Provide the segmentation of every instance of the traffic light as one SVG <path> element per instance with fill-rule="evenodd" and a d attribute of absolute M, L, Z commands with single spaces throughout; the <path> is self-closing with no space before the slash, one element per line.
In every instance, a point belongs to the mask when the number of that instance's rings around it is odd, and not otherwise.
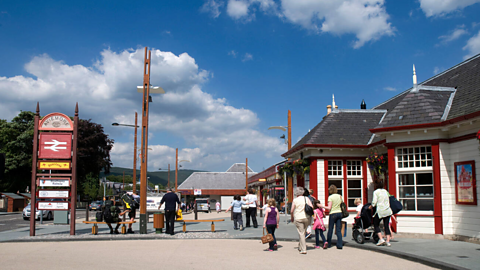
<path fill-rule="evenodd" d="M 0 179 L 2 179 L 3 181 L 5 169 L 5 155 L 4 153 L 0 153 Z"/>

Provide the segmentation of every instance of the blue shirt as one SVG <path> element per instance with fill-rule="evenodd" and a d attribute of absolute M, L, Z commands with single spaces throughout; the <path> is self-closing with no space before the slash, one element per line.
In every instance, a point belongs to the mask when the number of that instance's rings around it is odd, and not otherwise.
<path fill-rule="evenodd" d="M 245 204 L 246 203 L 242 201 L 238 201 L 236 200 L 232 202 L 231 205 L 233 208 L 233 210 L 232 211 L 236 213 L 241 213 L 242 211 L 241 206 Z"/>

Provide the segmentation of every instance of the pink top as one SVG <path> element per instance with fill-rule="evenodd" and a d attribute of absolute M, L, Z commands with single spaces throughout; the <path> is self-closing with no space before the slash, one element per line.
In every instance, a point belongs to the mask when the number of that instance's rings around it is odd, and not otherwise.
<path fill-rule="evenodd" d="M 313 229 L 320 229 L 324 231 L 326 230 L 323 220 L 324 216 L 324 211 L 323 211 L 318 208 L 314 210 L 314 216 L 315 220 L 313 225 Z"/>

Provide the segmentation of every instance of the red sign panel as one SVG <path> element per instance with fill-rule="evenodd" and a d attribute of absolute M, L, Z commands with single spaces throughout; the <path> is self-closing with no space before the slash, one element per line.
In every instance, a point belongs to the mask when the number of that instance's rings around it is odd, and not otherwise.
<path fill-rule="evenodd" d="M 43 159 L 71 159 L 71 154 L 72 134 L 62 133 L 41 133 L 40 136 L 39 150 L 39 154 L 38 158 Z"/>

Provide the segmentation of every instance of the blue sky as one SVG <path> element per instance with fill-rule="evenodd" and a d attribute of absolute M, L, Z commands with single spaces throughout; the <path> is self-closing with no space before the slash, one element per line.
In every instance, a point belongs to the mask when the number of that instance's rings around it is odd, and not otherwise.
<path fill-rule="evenodd" d="M 281 160 L 280 154 L 287 150 L 280 137 L 284 132 L 277 130 L 267 130 L 269 126 L 287 125 L 287 110 L 292 110 L 292 140 L 294 144 L 322 119 L 333 94 L 340 109 L 357 109 L 364 98 L 368 109 L 412 86 L 412 65 L 415 64 L 419 83 L 480 52 L 480 0 L 415 0 L 393 1 L 369 0 L 244 0 L 166 1 L 68 1 L 1 1 L 0 9 L 0 118 L 9 120 L 21 110 L 34 110 L 36 102 L 40 102 L 42 115 L 57 111 L 72 115 L 75 103 L 79 101 L 80 117 L 102 124 L 117 144 L 111 156 L 115 166 L 133 167 L 133 129 L 110 126 L 112 122 L 133 124 L 135 111 L 141 112 L 141 94 L 136 93 L 135 85 L 142 85 L 144 46 L 152 50 L 152 84 L 162 86 L 168 94 L 153 97 L 151 108 L 149 170 L 174 166 L 175 148 L 179 148 L 180 159 L 191 160 L 183 167 L 212 171 L 224 171 L 234 163 L 248 161 L 253 170 L 260 171 Z"/>

